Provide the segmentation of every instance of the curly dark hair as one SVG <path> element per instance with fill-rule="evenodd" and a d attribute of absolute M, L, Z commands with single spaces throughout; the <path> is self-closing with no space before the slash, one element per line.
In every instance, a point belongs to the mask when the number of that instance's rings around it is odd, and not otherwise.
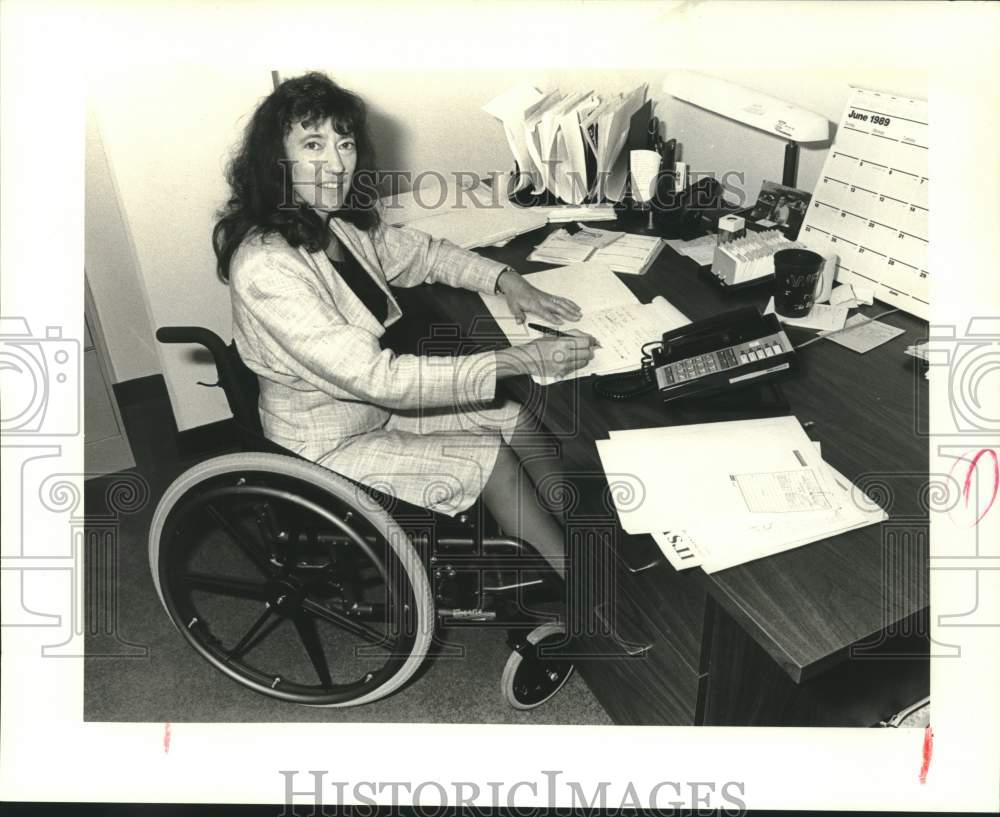
<path fill-rule="evenodd" d="M 228 202 L 220 211 L 212 236 L 219 278 L 228 282 L 230 262 L 243 240 L 255 230 L 263 235 L 278 233 L 293 247 L 304 246 L 312 253 L 324 248 L 329 236 L 324 219 L 305 204 L 296 202 L 292 195 L 291 174 L 284 148 L 284 138 L 296 123 L 310 126 L 330 120 L 338 133 L 354 137 L 357 148 L 357 165 L 345 204 L 334 216 L 365 230 L 374 230 L 379 223 L 374 149 L 368 128 L 366 105 L 359 96 L 341 87 L 322 73 L 311 72 L 283 82 L 258 106 L 227 169 L 227 178 L 231 192 Z"/>

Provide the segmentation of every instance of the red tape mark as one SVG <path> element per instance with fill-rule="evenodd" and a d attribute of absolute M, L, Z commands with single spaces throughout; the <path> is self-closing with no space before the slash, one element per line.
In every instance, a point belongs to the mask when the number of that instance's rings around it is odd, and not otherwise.
<path fill-rule="evenodd" d="M 929 724 L 925 729 L 922 754 L 923 758 L 919 778 L 921 784 L 925 784 L 933 751 L 933 731 Z"/>
<path fill-rule="evenodd" d="M 991 508 L 996 498 L 1000 484 L 1000 464 L 996 452 L 991 449 L 984 448 L 979 451 L 972 460 L 968 470 L 963 488 L 963 492 L 966 506 L 968 506 L 969 496 L 972 478 L 974 471 L 979 460 L 984 454 L 988 454 L 992 457 L 993 465 L 993 486 L 992 493 L 986 507 L 976 519 L 974 524 L 977 524 Z"/>
<path fill-rule="evenodd" d="M 171 726 L 170 722 L 165 722 L 164 725 L 163 748 L 165 753 L 168 753 L 170 749 L 171 735 Z"/>
<path fill-rule="evenodd" d="M 968 508 L 973 478 L 979 460 L 985 455 L 989 455 L 993 462 L 993 484 L 992 491 L 989 501 L 983 510 L 970 526 L 975 526 L 986 514 L 990 510 L 996 499 L 1000 485 L 1000 465 L 996 452 L 991 449 L 985 448 L 978 451 L 970 461 L 964 456 L 957 459 L 948 474 L 953 474 L 958 464 L 964 462 L 969 462 L 962 490 L 965 506 Z"/>

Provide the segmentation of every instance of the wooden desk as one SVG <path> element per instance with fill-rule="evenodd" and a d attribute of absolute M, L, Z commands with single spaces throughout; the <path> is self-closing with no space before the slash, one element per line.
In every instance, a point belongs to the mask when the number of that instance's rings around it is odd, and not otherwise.
<path fill-rule="evenodd" d="M 906 332 L 863 356 L 826 340 L 799 351 L 799 372 L 779 382 L 793 414 L 810 426 L 826 460 L 880 502 L 890 516 L 885 522 L 711 575 L 697 569 L 679 573 L 670 568 L 649 536 L 629 536 L 620 529 L 594 443 L 612 429 L 651 427 L 703 420 L 707 404 L 663 404 L 655 394 L 627 402 L 606 401 L 593 394 L 590 377 L 540 389 L 526 378 L 505 382 L 559 439 L 563 473 L 541 488 L 549 495 L 563 495 L 570 556 L 569 612 L 583 674 L 591 689 L 617 722 L 646 724 L 871 725 L 929 692 L 928 595 L 927 440 L 918 434 L 918 416 L 926 416 L 927 385 L 922 372 L 902 348 L 927 335 L 927 323 L 899 312 L 882 319 Z M 726 294 L 702 279 L 694 263 L 666 248 L 646 276 L 620 276 L 643 303 L 661 293 L 693 321 L 747 304 L 765 308 L 768 288 Z M 457 336 L 464 352 L 497 340 L 498 330 L 476 294 L 434 286 L 401 293 L 405 312 L 435 317 L 434 344 Z M 538 231 L 482 253 L 510 264 L 523 273 L 547 267 L 523 261 L 542 234 Z M 795 344 L 815 334 L 792 329 L 789 337 Z M 889 308 L 878 303 L 861 311 L 872 316 Z M 678 480 L 689 464 L 676 463 Z"/>

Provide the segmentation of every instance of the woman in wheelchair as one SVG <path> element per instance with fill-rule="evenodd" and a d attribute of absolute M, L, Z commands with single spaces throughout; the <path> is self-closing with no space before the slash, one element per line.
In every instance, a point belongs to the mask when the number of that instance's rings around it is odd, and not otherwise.
<path fill-rule="evenodd" d="M 316 73 L 285 81 L 256 109 L 228 175 L 233 195 L 213 234 L 219 274 L 231 284 L 235 343 L 244 362 L 259 376 L 261 424 L 268 438 L 318 464 L 410 503 L 454 516 L 481 496 L 505 531 L 529 542 L 561 572 L 564 548 L 562 527 L 537 500 L 535 487 L 511 445 L 520 417 L 517 403 L 495 399 L 496 380 L 520 374 L 560 375 L 584 365 L 592 358 L 591 338 L 579 332 L 568 338 L 547 337 L 520 348 L 454 357 L 399 355 L 380 347 L 380 337 L 402 314 L 389 288 L 436 282 L 478 291 L 502 293 L 517 316 L 529 312 L 555 324 L 579 319 L 579 308 L 571 301 L 541 292 L 508 267 L 413 230 L 381 225 L 374 187 L 373 150 L 362 99 Z"/>
<path fill-rule="evenodd" d="M 526 610 L 519 595 L 526 584 L 548 585 L 548 579 L 509 582 L 487 544 L 518 557 L 527 541 L 556 573 L 563 576 L 563 528 L 539 500 L 534 483 L 522 466 L 519 405 L 497 398 L 497 381 L 520 374 L 561 375 L 590 361 L 593 339 L 580 332 L 538 340 L 524 347 L 459 356 L 396 355 L 379 341 L 400 313 L 390 288 L 434 282 L 503 295 L 521 321 L 528 311 L 555 325 L 580 318 L 576 304 L 541 292 L 509 268 L 413 230 L 382 225 L 373 183 L 373 151 L 363 101 L 319 73 L 284 81 L 255 111 L 227 174 L 232 194 L 212 234 L 220 276 L 231 285 L 234 346 L 259 383 L 259 423 L 269 442 L 265 449 L 216 457 L 186 471 L 164 492 L 150 530 L 150 564 L 158 593 L 177 629 L 204 658 L 246 687 L 283 700 L 323 706 L 346 706 L 377 700 L 404 685 L 430 650 L 437 620 L 460 621 L 516 621 L 501 687 L 512 705 L 529 709 L 557 692 L 573 668 L 547 648 L 566 639 L 560 624 Z M 508 537 L 453 539 L 405 530 L 357 485 L 420 508 L 460 517 L 480 496 Z M 212 334 L 220 380 L 236 413 L 236 377 L 221 341 Z M 208 331 L 160 328 L 157 336 L 167 342 L 202 342 Z"/>

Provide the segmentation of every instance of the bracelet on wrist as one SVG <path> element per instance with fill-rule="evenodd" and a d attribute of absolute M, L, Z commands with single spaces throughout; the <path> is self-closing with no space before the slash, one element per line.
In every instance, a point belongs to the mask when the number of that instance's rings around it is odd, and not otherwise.
<path fill-rule="evenodd" d="M 499 273 L 495 282 L 494 294 L 505 294 L 500 284 L 501 279 L 504 273 L 509 272 L 514 272 L 512 268 L 508 267 L 504 267 Z"/>

